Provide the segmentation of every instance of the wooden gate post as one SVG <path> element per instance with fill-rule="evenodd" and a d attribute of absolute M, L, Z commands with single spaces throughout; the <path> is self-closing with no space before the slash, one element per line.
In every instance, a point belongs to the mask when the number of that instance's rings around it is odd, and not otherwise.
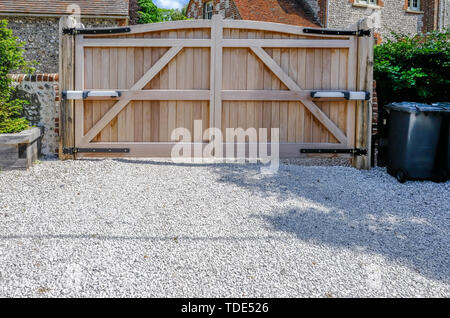
<path fill-rule="evenodd" d="M 371 158 L 372 126 L 372 104 L 373 82 L 374 41 L 373 32 L 373 21 L 369 17 L 358 21 L 358 30 L 370 30 L 371 32 L 370 36 L 360 36 L 358 39 L 358 52 L 357 57 L 358 61 L 357 76 L 357 90 L 370 92 L 370 99 L 366 101 L 359 101 L 356 112 L 356 130 L 355 147 L 361 149 L 367 149 L 367 156 L 355 156 L 353 160 L 354 168 L 369 170 L 371 166 Z"/>
<path fill-rule="evenodd" d="M 59 158 L 62 160 L 75 159 L 73 155 L 68 155 L 63 153 L 63 148 L 72 148 L 75 146 L 74 131 L 74 100 L 64 100 L 62 97 L 62 92 L 66 90 L 74 90 L 75 86 L 74 69 L 74 36 L 70 35 L 63 35 L 63 28 L 72 28 L 76 26 L 74 19 L 69 16 L 64 16 L 60 18 L 59 25 L 59 82 L 60 104 L 60 131 L 59 154 Z"/>

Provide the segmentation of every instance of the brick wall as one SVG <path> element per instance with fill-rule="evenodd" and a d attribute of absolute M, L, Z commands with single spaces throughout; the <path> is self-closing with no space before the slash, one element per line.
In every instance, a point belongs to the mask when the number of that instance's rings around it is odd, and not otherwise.
<path fill-rule="evenodd" d="M 214 9 L 213 14 L 220 14 L 226 19 L 241 19 L 239 12 L 233 0 L 213 0 L 214 4 Z M 187 14 L 188 18 L 199 19 L 203 19 L 203 14 L 204 4 L 211 0 L 194 0 L 188 8 Z"/>

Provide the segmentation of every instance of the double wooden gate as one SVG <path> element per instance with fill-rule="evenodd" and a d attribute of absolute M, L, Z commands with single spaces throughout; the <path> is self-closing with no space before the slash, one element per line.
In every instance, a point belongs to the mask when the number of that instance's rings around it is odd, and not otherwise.
<path fill-rule="evenodd" d="M 365 21 L 353 30 L 338 33 L 279 24 L 248 21 L 224 20 L 218 15 L 211 20 L 200 20 L 140 25 L 111 31 L 107 34 L 98 31 L 73 29 L 61 38 L 61 90 L 64 91 L 61 115 L 63 134 L 61 147 L 67 155 L 79 157 L 94 156 L 169 157 L 175 141 L 170 138 L 174 128 L 185 127 L 192 132 L 192 143 L 206 143 L 209 137 L 193 134 L 194 121 L 202 120 L 203 130 L 213 127 L 221 129 L 226 137 L 226 128 L 267 128 L 270 142 L 270 128 L 279 128 L 280 157 L 301 157 L 300 149 L 317 149 L 340 150 L 334 156 L 353 156 L 342 153 L 352 149 L 370 147 L 370 103 L 360 91 L 370 94 L 372 85 L 371 58 L 373 39 L 364 35 Z M 361 168 L 368 167 L 370 161 L 366 155 L 354 161 Z"/>

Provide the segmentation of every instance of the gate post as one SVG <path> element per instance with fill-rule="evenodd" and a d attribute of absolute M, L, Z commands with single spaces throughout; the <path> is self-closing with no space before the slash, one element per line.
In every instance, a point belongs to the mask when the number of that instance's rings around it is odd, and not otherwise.
<path fill-rule="evenodd" d="M 60 131 L 59 154 L 59 158 L 62 160 L 74 159 L 74 155 L 63 154 L 63 148 L 72 148 L 75 146 L 74 133 L 74 100 L 66 100 L 62 98 L 62 92 L 68 90 L 74 90 L 74 85 L 75 81 L 74 74 L 74 36 L 67 34 L 68 35 L 63 34 L 63 29 L 76 27 L 75 22 L 70 16 L 64 16 L 60 18 L 59 25 L 59 83 L 60 105 Z"/>
<path fill-rule="evenodd" d="M 357 71 L 357 90 L 370 92 L 370 99 L 366 101 L 359 101 L 356 110 L 356 130 L 355 147 L 361 149 L 367 149 L 367 156 L 355 156 L 353 160 L 353 164 L 355 168 L 369 170 L 371 166 L 371 156 L 372 148 L 371 144 L 372 136 L 372 104 L 373 82 L 374 45 L 373 28 L 373 20 L 369 18 L 364 18 L 358 22 L 358 30 L 371 30 L 370 36 L 359 36 L 358 41 L 357 58 L 358 62 Z"/>

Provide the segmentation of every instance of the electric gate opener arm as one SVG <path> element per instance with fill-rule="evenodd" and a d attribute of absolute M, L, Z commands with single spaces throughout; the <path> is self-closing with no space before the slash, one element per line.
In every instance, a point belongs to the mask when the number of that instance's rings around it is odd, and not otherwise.
<path fill-rule="evenodd" d="M 370 98 L 370 92 L 362 91 L 312 91 L 311 94 L 311 98 L 317 98 L 315 99 L 326 98 L 344 98 L 347 100 L 369 100 Z"/>
<path fill-rule="evenodd" d="M 89 97 L 104 97 L 117 98 L 121 96 L 121 92 L 119 91 L 63 91 L 62 94 L 63 99 L 70 100 L 78 100 L 85 99 Z"/>

